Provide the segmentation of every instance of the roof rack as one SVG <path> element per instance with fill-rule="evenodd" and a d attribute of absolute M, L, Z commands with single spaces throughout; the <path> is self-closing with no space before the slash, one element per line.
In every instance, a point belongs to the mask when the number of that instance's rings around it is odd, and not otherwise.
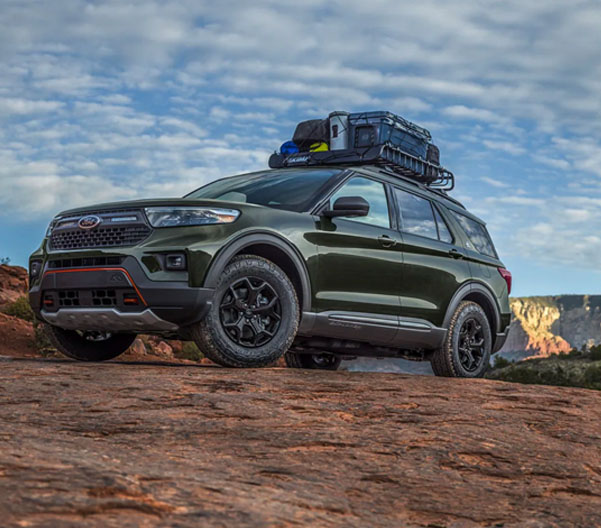
<path fill-rule="evenodd" d="M 441 166 L 409 154 L 388 142 L 370 147 L 326 151 L 304 152 L 289 154 L 273 153 L 269 160 L 269 167 L 274 168 L 325 165 L 372 165 L 384 167 L 392 172 L 415 180 L 433 189 L 448 192 L 454 188 L 455 181 L 453 173 Z"/>

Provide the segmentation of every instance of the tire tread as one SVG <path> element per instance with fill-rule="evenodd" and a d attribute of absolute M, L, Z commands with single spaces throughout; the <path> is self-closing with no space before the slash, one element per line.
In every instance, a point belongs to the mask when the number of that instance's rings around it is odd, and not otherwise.
<path fill-rule="evenodd" d="M 127 351 L 136 339 L 136 334 L 115 334 L 105 341 L 96 342 L 84 340 L 79 334 L 72 330 L 68 330 L 46 324 L 45 332 L 52 345 L 64 355 L 72 359 L 80 361 L 97 362 L 106 361 L 117 357 Z"/>
<path fill-rule="evenodd" d="M 453 351 L 453 337 L 458 321 L 463 314 L 465 310 L 476 311 L 485 315 L 480 305 L 472 301 L 462 301 L 453 314 L 442 347 L 435 351 L 432 355 L 430 359 L 431 366 L 433 371 L 436 376 L 447 377 L 461 377 L 454 360 Z"/>

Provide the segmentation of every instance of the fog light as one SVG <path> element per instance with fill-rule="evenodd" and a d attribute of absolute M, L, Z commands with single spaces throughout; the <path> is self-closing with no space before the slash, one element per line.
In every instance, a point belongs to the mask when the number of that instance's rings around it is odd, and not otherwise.
<path fill-rule="evenodd" d="M 42 267 L 42 261 L 36 260 L 34 260 L 30 262 L 30 271 L 29 269 L 30 282 L 34 280 L 39 277 Z"/>
<path fill-rule="evenodd" d="M 140 302 L 137 296 L 133 294 L 125 294 L 123 298 L 123 301 L 125 305 L 139 305 Z"/>
<path fill-rule="evenodd" d="M 180 271 L 186 269 L 186 256 L 183 254 L 169 254 L 165 256 L 165 266 L 167 270 Z"/>

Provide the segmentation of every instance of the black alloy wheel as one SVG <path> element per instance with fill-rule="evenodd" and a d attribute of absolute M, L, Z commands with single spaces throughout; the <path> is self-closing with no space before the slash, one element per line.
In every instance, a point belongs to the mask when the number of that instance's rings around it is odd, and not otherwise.
<path fill-rule="evenodd" d="M 485 353 L 484 349 L 485 343 L 483 328 L 481 323 L 477 319 L 470 317 L 464 321 L 459 333 L 459 342 L 458 346 L 459 358 L 461 364 L 466 371 L 472 373 L 478 370 L 482 364 Z"/>
<path fill-rule="evenodd" d="M 319 369 L 330 369 L 337 364 L 337 357 L 332 354 L 328 354 L 324 353 L 324 354 L 312 354 L 312 360 Z"/>
<path fill-rule="evenodd" d="M 290 368 L 292 368 L 326 370 L 338 370 L 341 363 L 341 358 L 333 354 L 327 352 L 319 353 L 304 353 L 289 351 L 285 355 L 285 359 L 286 365 Z"/>
<path fill-rule="evenodd" d="M 287 275 L 274 263 L 264 258 L 253 255 L 241 255 L 236 257 L 225 267 L 215 290 L 209 311 L 203 320 L 190 327 L 190 333 L 199 348 L 207 358 L 222 366 L 254 368 L 267 366 L 278 360 L 292 345 L 298 328 L 301 313 L 295 289 Z"/>
<path fill-rule="evenodd" d="M 280 327 L 282 316 L 280 297 L 272 286 L 263 279 L 256 277 L 243 277 L 235 282 L 227 289 L 220 305 L 220 319 L 223 329 L 233 342 L 244 347 L 255 348 L 263 346 L 271 341 Z"/>

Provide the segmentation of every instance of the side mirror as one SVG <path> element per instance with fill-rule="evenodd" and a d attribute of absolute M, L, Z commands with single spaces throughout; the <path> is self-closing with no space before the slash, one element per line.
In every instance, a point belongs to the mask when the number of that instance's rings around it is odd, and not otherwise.
<path fill-rule="evenodd" d="M 329 218 L 336 217 L 357 217 L 368 216 L 370 205 L 364 198 L 357 196 L 350 196 L 348 197 L 339 197 L 334 203 L 332 209 L 323 211 L 322 215 Z"/>

